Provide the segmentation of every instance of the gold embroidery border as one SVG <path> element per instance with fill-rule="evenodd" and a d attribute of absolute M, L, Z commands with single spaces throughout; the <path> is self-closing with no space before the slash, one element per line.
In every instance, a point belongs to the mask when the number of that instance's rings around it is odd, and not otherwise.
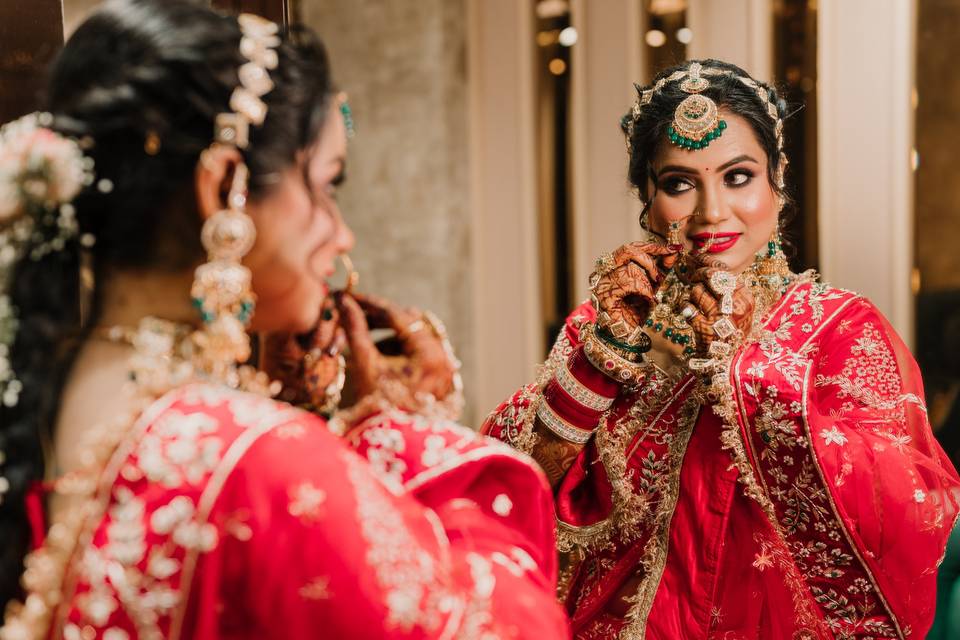
<path fill-rule="evenodd" d="M 247 452 L 260 438 L 276 428 L 290 423 L 309 415 L 300 410 L 299 409 L 280 410 L 273 421 L 262 423 L 256 427 L 244 429 L 232 442 L 207 480 L 206 485 L 197 501 L 195 521 L 199 524 L 206 524 L 214 506 L 228 478 Z M 169 640 L 179 640 L 189 600 L 193 577 L 200 554 L 198 549 L 187 549 L 182 565 L 181 576 L 181 600 L 172 614 L 169 635 Z"/>
<path fill-rule="evenodd" d="M 591 550 L 595 550 L 610 541 L 615 529 L 621 529 L 621 517 L 628 509 L 631 496 L 635 495 L 632 485 L 621 477 L 619 471 L 612 468 L 613 463 L 625 467 L 641 441 L 639 430 L 629 436 L 628 442 L 636 443 L 631 449 L 629 454 L 619 455 L 615 453 L 619 446 L 625 447 L 627 442 L 620 443 L 618 438 L 609 429 L 610 412 L 606 412 L 602 418 L 596 432 L 597 453 L 598 459 L 603 466 L 611 488 L 611 510 L 607 517 L 589 525 L 578 526 L 567 523 L 558 518 L 557 545 L 560 552 L 568 553 L 578 548 L 581 553 Z M 665 396 L 657 414 L 647 425 L 647 431 L 659 421 L 670 408 L 674 406 L 695 380 L 694 376 L 684 376 L 673 385 Z M 616 419 L 616 427 L 620 425 L 621 421 L 634 420 L 628 413 Z M 679 417 L 683 407 L 682 403 L 677 412 Z M 667 455 L 671 452 L 668 446 Z"/>
<path fill-rule="evenodd" d="M 633 603 L 625 618 L 627 623 L 618 636 L 620 640 L 642 640 L 645 636 L 647 623 L 652 606 L 658 591 L 669 553 L 669 540 L 671 525 L 679 499 L 680 478 L 686 451 L 696 423 L 699 419 L 701 406 L 697 397 L 693 394 L 686 399 L 678 410 L 678 416 L 676 436 L 670 443 L 667 456 L 671 466 L 668 472 L 669 483 L 661 497 L 654 523 L 657 530 L 652 532 L 645 546 L 643 557 L 640 562 L 644 566 L 645 575 L 638 586 L 636 594 L 630 598 Z M 691 428 L 680 428 L 685 418 Z"/>
<path fill-rule="evenodd" d="M 157 417 L 182 398 L 186 389 L 194 385 L 187 385 L 169 391 L 146 406 L 140 413 L 111 455 L 101 474 L 95 497 L 91 499 L 83 499 L 85 503 L 95 502 L 98 507 L 87 516 L 67 565 L 71 569 L 76 566 L 78 556 L 90 543 L 110 503 L 113 488 L 124 464 L 139 444 L 144 431 L 153 424 Z M 69 570 L 68 582 L 62 586 L 63 598 L 52 618 L 50 632 L 52 638 L 62 638 L 62 630 L 66 620 L 67 611 L 75 597 L 79 573 Z M 75 504 L 68 508 L 85 508 L 87 504 Z"/>
<path fill-rule="evenodd" d="M 879 586 L 873 573 L 856 546 L 850 533 L 839 513 L 833 494 L 827 481 L 814 445 L 813 435 L 810 429 L 807 410 L 808 402 L 809 382 L 812 364 L 808 362 L 803 378 L 801 402 L 802 406 L 802 422 L 809 444 L 811 458 L 823 484 L 835 520 L 843 531 L 849 546 L 869 579 L 874 590 L 887 612 L 901 640 L 906 638 L 899 621 Z"/>

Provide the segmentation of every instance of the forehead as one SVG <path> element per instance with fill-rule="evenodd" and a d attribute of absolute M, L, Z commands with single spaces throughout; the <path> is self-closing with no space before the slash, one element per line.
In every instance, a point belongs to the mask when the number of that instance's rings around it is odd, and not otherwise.
<path fill-rule="evenodd" d="M 706 171 L 723 164 L 733 158 L 743 155 L 748 155 L 756 159 L 765 167 L 767 156 L 759 142 L 751 125 L 741 116 L 721 108 L 719 114 L 720 118 L 726 121 L 727 127 L 721 136 L 711 142 L 705 149 L 689 150 L 681 148 L 664 139 L 659 144 L 653 161 L 654 169 L 659 172 L 660 168 L 669 165 L 680 165 Z"/>
<path fill-rule="evenodd" d="M 343 116 L 336 101 L 332 101 L 325 118 L 320 137 L 314 156 L 315 160 L 322 160 L 329 161 L 341 158 L 345 155 L 347 144 L 347 136 Z"/>

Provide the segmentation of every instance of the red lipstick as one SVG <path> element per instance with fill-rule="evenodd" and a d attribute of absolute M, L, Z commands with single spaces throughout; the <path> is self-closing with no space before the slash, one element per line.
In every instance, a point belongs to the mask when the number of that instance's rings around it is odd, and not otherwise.
<path fill-rule="evenodd" d="M 709 233 L 705 232 L 691 236 L 698 251 L 705 251 L 709 253 L 721 253 L 733 247 L 737 242 L 742 234 L 731 232 Z"/>

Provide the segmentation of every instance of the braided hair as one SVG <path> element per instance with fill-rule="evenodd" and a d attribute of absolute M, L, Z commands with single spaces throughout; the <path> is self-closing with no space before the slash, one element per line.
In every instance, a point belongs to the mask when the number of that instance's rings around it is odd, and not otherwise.
<path fill-rule="evenodd" d="M 235 18 L 212 11 L 197 0 L 109 0 L 77 29 L 51 68 L 46 109 L 53 115 L 53 130 L 93 145 L 85 152 L 94 159 L 100 189 L 88 188 L 74 201 L 81 238 L 96 238 L 91 254 L 95 282 L 115 268 L 185 269 L 203 259 L 192 179 L 200 153 L 212 143 L 215 115 L 227 110 L 231 93 L 239 82 L 241 30 Z M 23 387 L 14 407 L 0 406 L 0 449 L 6 456 L 1 470 L 10 485 L 0 507 L 0 606 L 23 594 L 18 583 L 30 538 L 24 495 L 45 476 L 44 446 L 51 441 L 63 386 L 82 338 L 79 314 L 81 290 L 78 278 L 84 247 L 78 239 L 38 260 L 24 259 L 18 264 L 9 298 L 19 317 L 19 329 L 8 358 Z M 326 53 L 318 38 L 306 28 L 282 30 L 278 68 L 270 73 L 275 87 L 264 99 L 269 108 L 265 123 L 251 132 L 250 145 L 242 152 L 250 173 L 251 199 L 265 195 L 278 180 L 280 173 L 297 162 L 299 152 L 314 147 L 334 91 Z M 96 325 L 98 302 L 95 289 L 89 326 Z"/>

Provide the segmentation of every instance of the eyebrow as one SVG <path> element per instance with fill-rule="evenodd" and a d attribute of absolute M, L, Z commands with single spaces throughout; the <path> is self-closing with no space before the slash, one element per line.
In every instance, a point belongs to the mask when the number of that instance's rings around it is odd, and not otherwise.
<path fill-rule="evenodd" d="M 728 168 L 741 162 L 749 161 L 758 164 L 758 161 L 750 155 L 743 154 L 728 161 L 717 167 L 716 171 L 721 172 Z M 697 170 L 693 168 L 681 165 L 668 165 L 661 168 L 660 174 L 667 172 L 673 172 L 689 174 L 698 174 Z"/>

